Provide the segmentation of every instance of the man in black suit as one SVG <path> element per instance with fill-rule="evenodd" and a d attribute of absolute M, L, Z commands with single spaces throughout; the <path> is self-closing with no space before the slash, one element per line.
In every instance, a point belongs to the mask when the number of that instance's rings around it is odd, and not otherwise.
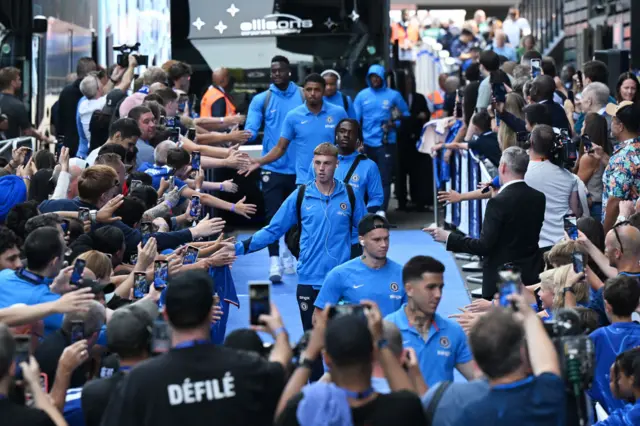
<path fill-rule="evenodd" d="M 528 167 L 529 155 L 520 147 L 510 147 L 503 152 L 498 169 L 501 185 L 500 189 L 487 204 L 480 239 L 474 239 L 438 228 L 428 228 L 424 230 L 432 235 L 436 241 L 446 242 L 447 250 L 455 252 L 465 252 L 483 257 L 483 274 L 482 297 L 490 301 L 497 291 L 498 269 L 506 263 L 512 263 L 521 269 L 523 284 L 528 285 L 538 282 L 538 276 L 543 267 L 543 259 L 538 247 L 539 237 L 545 214 L 545 195 L 529 186 L 523 180 Z"/>
<path fill-rule="evenodd" d="M 403 119 L 398 132 L 398 152 L 397 175 L 395 190 L 399 210 L 408 210 L 407 201 L 407 177 L 410 182 L 409 192 L 413 206 L 417 211 L 425 211 L 425 206 L 433 204 L 433 186 L 432 181 L 433 177 L 431 157 L 417 151 L 416 144 L 421 135 L 422 127 L 430 118 L 430 113 L 426 99 L 422 94 L 416 92 L 414 77 L 407 72 L 404 98 L 409 108 L 410 116 Z"/>
<path fill-rule="evenodd" d="M 545 105 L 551 117 L 551 126 L 560 129 L 567 129 L 571 135 L 572 132 L 571 127 L 568 121 L 564 108 L 558 104 L 553 100 L 556 87 L 554 79 L 550 76 L 546 75 L 540 75 L 534 79 L 531 85 L 529 94 L 532 102 Z"/>

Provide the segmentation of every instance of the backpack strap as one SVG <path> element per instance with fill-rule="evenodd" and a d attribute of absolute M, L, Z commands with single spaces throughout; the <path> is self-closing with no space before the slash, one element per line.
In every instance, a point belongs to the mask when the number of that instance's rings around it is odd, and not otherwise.
<path fill-rule="evenodd" d="M 299 191 L 297 196 L 296 205 L 297 218 L 298 228 L 301 233 L 302 224 L 301 217 L 301 209 L 306 189 L 306 184 L 305 186 L 304 184 L 299 187 Z"/>
<path fill-rule="evenodd" d="M 443 381 L 440 385 L 434 394 L 431 400 L 425 410 L 425 414 L 427 421 L 426 425 L 432 425 L 436 410 L 444 394 L 449 387 L 453 383 L 449 381 Z"/>
<path fill-rule="evenodd" d="M 357 167 L 361 161 L 367 158 L 368 157 L 364 154 L 359 154 L 354 161 L 352 165 L 348 171 L 343 181 L 343 183 L 348 184 Z"/>
<path fill-rule="evenodd" d="M 267 89 L 267 93 L 264 100 L 262 109 L 263 115 L 265 114 L 269 103 L 272 96 L 272 94 L 271 90 Z"/>
<path fill-rule="evenodd" d="M 350 230 L 349 241 L 351 241 L 351 231 L 353 227 L 353 222 L 356 202 L 355 195 L 353 188 L 348 184 L 345 184 L 346 189 L 348 196 L 351 208 L 350 221 L 349 220 L 350 225 L 349 230 Z"/>
<path fill-rule="evenodd" d="M 349 105 L 348 98 L 345 94 L 341 92 L 342 99 L 345 112 L 347 112 L 348 114 L 349 109 Z"/>

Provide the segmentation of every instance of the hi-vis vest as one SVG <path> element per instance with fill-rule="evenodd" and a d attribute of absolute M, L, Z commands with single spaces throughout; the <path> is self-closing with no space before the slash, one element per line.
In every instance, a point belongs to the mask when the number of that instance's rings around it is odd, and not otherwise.
<path fill-rule="evenodd" d="M 435 91 L 429 95 L 428 94 L 428 99 L 433 106 L 433 110 L 431 113 L 431 119 L 439 119 L 443 117 L 445 112 L 444 109 L 444 100 L 441 95 L 439 91 Z"/>
<path fill-rule="evenodd" d="M 226 116 L 232 116 L 236 115 L 236 108 L 229 98 L 221 90 L 214 86 L 210 86 L 205 94 L 202 99 L 200 109 L 200 117 L 211 117 L 212 115 L 211 109 L 213 104 L 221 98 L 225 98 L 226 110 Z"/>

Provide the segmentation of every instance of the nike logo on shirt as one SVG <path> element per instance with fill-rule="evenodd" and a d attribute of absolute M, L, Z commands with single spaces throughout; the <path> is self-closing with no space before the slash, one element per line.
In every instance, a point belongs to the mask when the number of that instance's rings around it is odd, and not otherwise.
<path fill-rule="evenodd" d="M 305 124 L 309 122 L 309 120 L 305 120 L 300 123 L 301 124 Z"/>
<path fill-rule="evenodd" d="M 365 285 L 354 285 L 353 288 L 356 289 L 363 287 Z"/>

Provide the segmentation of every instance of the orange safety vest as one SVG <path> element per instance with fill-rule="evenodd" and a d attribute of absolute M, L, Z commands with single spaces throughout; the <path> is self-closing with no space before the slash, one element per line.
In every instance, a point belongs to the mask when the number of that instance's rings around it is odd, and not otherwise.
<path fill-rule="evenodd" d="M 439 91 L 435 91 L 428 96 L 428 100 L 434 105 L 434 109 L 431 113 L 431 119 L 439 119 L 443 117 L 445 113 L 444 109 L 444 105 L 445 101 Z"/>
<path fill-rule="evenodd" d="M 232 116 L 236 115 L 236 109 L 235 105 L 231 102 L 230 98 L 224 94 L 221 90 L 214 86 L 210 86 L 210 87 L 205 94 L 202 99 L 200 109 L 200 117 L 211 117 L 211 109 L 214 103 L 221 98 L 225 98 L 226 110 L 226 116 Z"/>

